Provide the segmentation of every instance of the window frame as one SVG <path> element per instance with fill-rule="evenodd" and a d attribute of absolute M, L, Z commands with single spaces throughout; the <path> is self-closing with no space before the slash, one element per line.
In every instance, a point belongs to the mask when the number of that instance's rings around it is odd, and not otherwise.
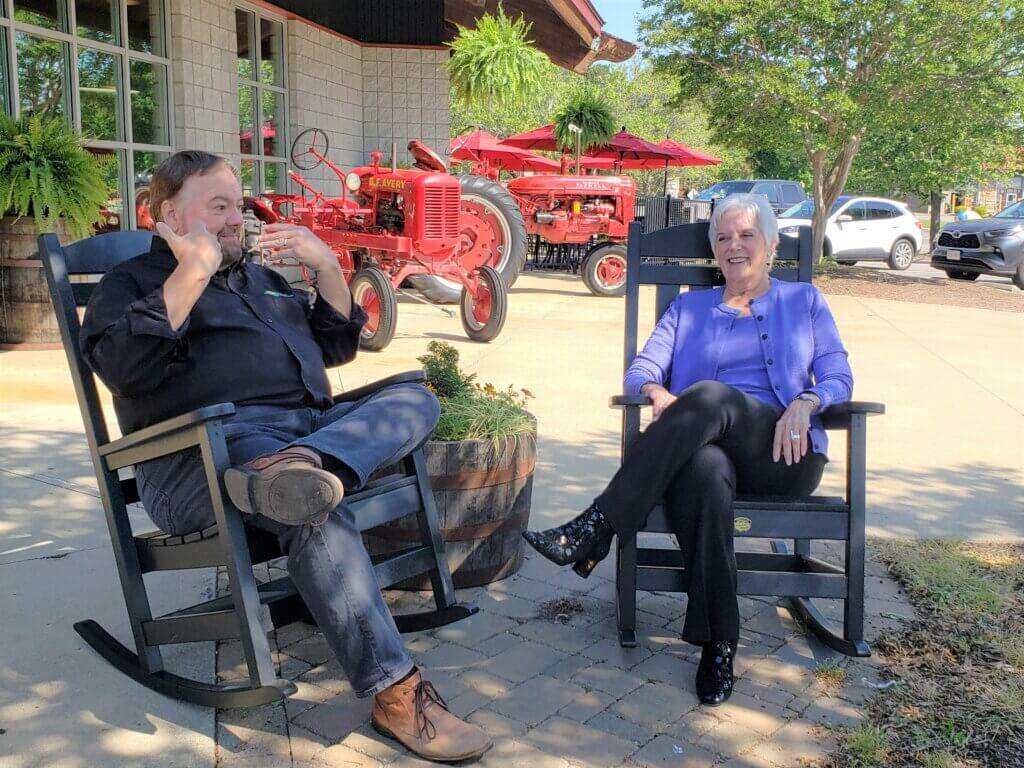
<path fill-rule="evenodd" d="M 288 173 L 290 169 L 289 144 L 290 127 L 288 77 L 288 50 L 286 18 L 267 11 L 263 8 L 237 2 L 234 6 L 236 16 L 240 12 L 248 14 L 249 34 L 252 41 L 250 55 L 253 66 L 253 79 L 243 78 L 237 71 L 238 52 L 236 47 L 236 64 L 234 73 L 236 88 L 252 86 L 254 94 L 253 102 L 254 106 L 252 148 L 258 152 L 243 153 L 239 144 L 239 174 L 241 179 L 244 164 L 253 163 L 253 181 L 250 194 L 256 198 L 266 192 L 265 171 L 267 164 L 279 166 L 280 179 L 275 194 L 287 194 L 290 188 Z M 260 79 L 261 42 L 260 20 L 265 20 L 281 25 L 281 86 L 263 83 Z M 283 153 L 278 156 L 264 154 L 262 133 L 263 119 L 263 91 L 278 93 L 281 99 L 281 115 L 278 140 Z M 241 112 L 237 113 L 236 134 L 241 135 Z"/>
<path fill-rule="evenodd" d="M 21 114 L 15 37 L 20 32 L 67 45 L 67 65 L 68 115 L 73 129 L 81 135 L 82 129 L 78 58 L 80 49 L 85 48 L 109 54 L 117 58 L 119 74 L 118 111 L 123 128 L 122 139 L 89 139 L 83 144 L 87 148 L 118 153 L 122 161 L 118 183 L 123 202 L 121 229 L 131 229 L 137 226 L 134 202 L 136 194 L 134 166 L 136 152 L 174 153 L 173 64 L 170 54 L 169 0 L 148 0 L 160 6 L 162 56 L 130 48 L 128 27 L 128 3 L 124 0 L 117 0 L 120 45 L 99 41 L 77 34 L 77 5 L 75 0 L 58 0 L 63 5 L 68 31 L 59 31 L 16 20 L 14 16 L 14 0 L 0 0 L 0 35 L 4 39 L 0 50 L 5 53 L 9 80 L 0 87 L 6 88 L 8 113 L 15 117 Z M 166 75 L 163 85 L 163 118 L 167 133 L 167 144 L 154 144 L 134 141 L 131 108 L 131 61 L 142 61 L 163 67 Z"/>

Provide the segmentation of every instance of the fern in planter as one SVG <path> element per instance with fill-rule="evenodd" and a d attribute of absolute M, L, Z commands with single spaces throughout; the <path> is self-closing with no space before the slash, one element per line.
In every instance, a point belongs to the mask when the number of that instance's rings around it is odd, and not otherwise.
<path fill-rule="evenodd" d="M 417 358 L 424 366 L 428 387 L 438 397 L 441 407 L 441 414 L 432 439 L 443 441 L 494 439 L 532 434 L 536 427 L 534 419 L 526 410 L 526 400 L 533 395 L 527 390 L 499 390 L 490 384 L 480 385 L 475 382 L 475 374 L 466 374 L 458 368 L 459 352 L 448 343 L 433 341 L 428 344 L 428 354 Z"/>
<path fill-rule="evenodd" d="M 108 190 L 105 183 L 103 162 L 83 148 L 79 138 L 61 118 L 44 121 L 39 116 L 22 116 L 17 120 L 0 114 L 0 215 L 21 217 L 32 214 L 40 232 L 53 231 L 62 218 L 70 236 L 76 239 L 90 235 L 101 218 L 100 211 L 108 199 Z"/>
<path fill-rule="evenodd" d="M 611 106 L 605 97 L 592 87 L 584 85 L 571 94 L 565 103 L 554 116 L 554 131 L 556 140 L 561 148 L 572 151 L 575 147 L 575 138 L 568 125 L 573 124 L 582 129 L 580 140 L 581 149 L 584 153 L 592 146 L 607 143 L 615 135 L 616 124 Z"/>

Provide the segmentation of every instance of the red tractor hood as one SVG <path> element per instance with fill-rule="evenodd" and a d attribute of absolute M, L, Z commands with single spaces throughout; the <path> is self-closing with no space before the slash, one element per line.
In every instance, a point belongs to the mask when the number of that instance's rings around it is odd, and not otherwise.
<path fill-rule="evenodd" d="M 576 176 L 537 175 L 512 179 L 506 184 L 509 191 L 516 195 L 525 196 L 551 195 L 558 196 L 606 196 L 635 195 L 636 185 L 632 178 L 613 176 Z"/>

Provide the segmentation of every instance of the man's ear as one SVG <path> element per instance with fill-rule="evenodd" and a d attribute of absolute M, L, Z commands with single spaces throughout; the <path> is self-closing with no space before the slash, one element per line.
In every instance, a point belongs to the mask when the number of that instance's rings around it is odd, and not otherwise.
<path fill-rule="evenodd" d="M 161 211 L 160 209 L 161 218 L 169 227 L 177 233 L 179 232 L 180 216 L 177 208 L 171 199 L 165 199 L 161 204 Z"/>

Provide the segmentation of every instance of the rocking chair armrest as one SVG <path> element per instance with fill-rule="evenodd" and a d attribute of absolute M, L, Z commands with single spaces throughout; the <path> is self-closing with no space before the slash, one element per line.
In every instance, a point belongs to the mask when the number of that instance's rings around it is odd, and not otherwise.
<path fill-rule="evenodd" d="M 130 433 L 118 439 L 99 446 L 98 451 L 101 456 L 112 457 L 123 452 L 148 446 L 157 441 L 213 420 L 229 416 L 235 413 L 234 403 L 220 403 L 211 406 L 207 406 L 163 421 Z M 180 448 L 174 447 L 172 451 Z"/>
<path fill-rule="evenodd" d="M 346 402 L 352 402 L 374 393 L 385 387 L 409 383 L 425 383 L 426 377 L 422 370 L 402 372 L 354 389 L 336 395 L 333 399 L 334 404 Z"/>
<path fill-rule="evenodd" d="M 631 395 L 617 395 L 610 398 L 608 407 L 617 408 L 644 407 L 652 405 L 649 395 L 641 394 L 635 394 Z"/>
<path fill-rule="evenodd" d="M 850 417 L 854 415 L 880 415 L 885 413 L 885 405 L 880 403 L 857 401 L 851 401 L 830 406 L 820 414 L 823 425 L 826 429 L 840 429 L 847 428 L 850 423 Z"/>

